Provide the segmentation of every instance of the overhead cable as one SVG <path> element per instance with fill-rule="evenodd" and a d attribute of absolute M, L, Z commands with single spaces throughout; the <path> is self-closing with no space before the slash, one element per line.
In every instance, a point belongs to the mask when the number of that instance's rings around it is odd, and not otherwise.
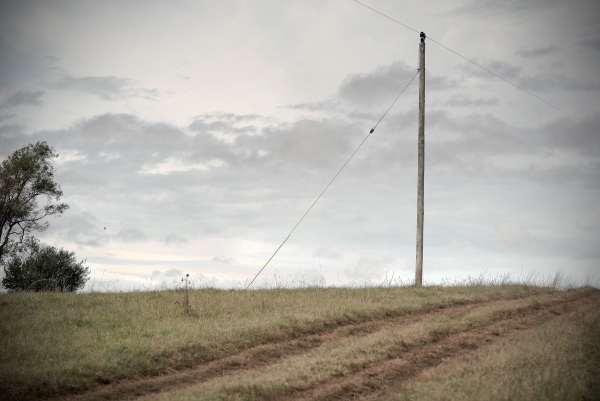
<path fill-rule="evenodd" d="M 354 156 L 374 131 L 393 106 L 415 78 L 419 72 L 418 70 L 391 105 L 382 116 L 376 124 L 370 131 L 360 144 L 350 156 L 320 194 L 292 229 L 285 239 L 250 282 L 245 289 L 248 289 L 252 285 L 255 280 L 287 241 L 295 230 L 334 181 Z"/>
<path fill-rule="evenodd" d="M 536 95 L 503 77 L 453 50 L 428 36 L 428 39 L 434 43 L 458 56 L 482 69 L 513 86 L 521 90 L 530 95 L 554 108 L 579 121 L 580 122 L 585 123 L 584 121 L 572 114 Z M 377 10 L 372 8 L 357 0 L 353 0 L 353 1 L 390 20 L 410 30 L 418 33 L 418 31 L 386 15 Z"/>

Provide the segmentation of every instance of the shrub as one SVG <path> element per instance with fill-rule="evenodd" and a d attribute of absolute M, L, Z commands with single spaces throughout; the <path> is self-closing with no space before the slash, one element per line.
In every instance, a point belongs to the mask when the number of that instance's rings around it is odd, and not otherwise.
<path fill-rule="evenodd" d="M 84 266 L 85 260 L 77 262 L 75 253 L 53 247 L 46 247 L 42 248 L 35 246 L 27 253 L 15 254 L 3 262 L 4 276 L 2 284 L 9 292 L 22 291 L 49 291 L 72 292 L 82 288 L 89 278 L 89 268 Z"/>

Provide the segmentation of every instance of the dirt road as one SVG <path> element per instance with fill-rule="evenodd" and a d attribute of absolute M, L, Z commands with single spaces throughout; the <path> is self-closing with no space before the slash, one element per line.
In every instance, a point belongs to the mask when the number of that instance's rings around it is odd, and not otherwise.
<path fill-rule="evenodd" d="M 251 390 L 251 399 L 318 400 L 374 399 L 407 386 L 425 371 L 486 346 L 513 338 L 565 314 L 577 313 L 595 305 L 600 306 L 600 290 L 589 288 L 575 291 L 525 296 L 517 298 L 467 303 L 381 319 L 344 324 L 324 332 L 289 338 L 279 342 L 263 345 L 183 371 L 173 371 L 166 375 L 112 383 L 89 391 L 60 399 L 81 400 L 136 399 L 141 397 L 169 399 L 175 392 L 187 389 L 201 395 L 204 391 L 225 399 L 235 398 Z"/>

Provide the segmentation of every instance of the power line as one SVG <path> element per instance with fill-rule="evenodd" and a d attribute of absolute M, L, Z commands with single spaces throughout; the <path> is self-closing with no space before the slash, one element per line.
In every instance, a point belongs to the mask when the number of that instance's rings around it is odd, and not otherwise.
<path fill-rule="evenodd" d="M 420 32 L 416 30 L 392 18 L 360 2 L 356 0 L 352 0 L 359 4 L 369 9 L 394 22 L 403 26 L 408 29 L 413 31 L 417 33 L 419 33 Z"/>
<path fill-rule="evenodd" d="M 577 120 L 580 122 L 585 123 L 585 122 L 574 115 L 566 111 L 542 98 L 534 94 L 512 82 L 507 79 L 484 67 L 472 60 L 462 55 L 437 41 L 428 36 L 428 39 L 434 43 L 451 52 L 469 62 L 484 70 L 500 79 L 532 96 L 541 101 L 556 109 Z M 356 0 L 353 1 L 394 22 L 414 32 L 420 32 L 386 15 L 377 10 L 370 7 Z"/>
<path fill-rule="evenodd" d="M 315 205 L 330 186 L 358 151 L 375 130 L 380 123 L 407 88 L 420 71 L 417 71 L 392 104 L 386 111 L 376 124 L 370 131 L 360 144 L 346 161 L 320 194 L 300 219 L 292 229 L 288 235 L 278 248 L 254 277 L 251 282 L 247 285 L 246 289 L 248 289 L 264 269 L 283 246 L 295 230 Z"/>

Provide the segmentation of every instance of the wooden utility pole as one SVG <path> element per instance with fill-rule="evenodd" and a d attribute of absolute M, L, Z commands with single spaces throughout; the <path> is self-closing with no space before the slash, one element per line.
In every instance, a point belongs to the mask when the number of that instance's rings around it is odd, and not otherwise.
<path fill-rule="evenodd" d="M 422 32 L 420 33 L 419 54 L 419 107 L 418 130 L 418 183 L 417 206 L 417 224 L 416 247 L 416 259 L 415 282 L 415 286 L 419 287 L 422 286 L 423 250 L 424 203 L 424 183 L 425 139 L 424 135 L 425 117 L 425 41 L 426 35 Z"/>

